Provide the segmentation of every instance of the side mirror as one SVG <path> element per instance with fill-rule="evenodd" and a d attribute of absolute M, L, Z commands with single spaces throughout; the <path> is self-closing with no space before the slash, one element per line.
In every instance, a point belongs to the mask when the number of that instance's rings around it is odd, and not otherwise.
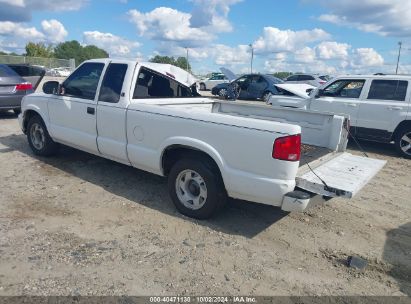
<path fill-rule="evenodd" d="M 45 94 L 57 94 L 59 90 L 59 87 L 60 85 L 58 81 L 49 81 L 44 83 L 42 89 Z"/>

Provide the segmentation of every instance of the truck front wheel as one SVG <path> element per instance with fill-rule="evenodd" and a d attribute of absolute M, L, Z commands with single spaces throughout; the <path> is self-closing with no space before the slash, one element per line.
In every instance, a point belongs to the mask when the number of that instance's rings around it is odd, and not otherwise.
<path fill-rule="evenodd" d="M 34 154 L 41 156 L 49 156 L 55 153 L 58 149 L 58 144 L 54 142 L 50 136 L 44 123 L 40 116 L 36 115 L 31 117 L 28 123 L 27 128 L 27 136 L 29 144 Z"/>
<path fill-rule="evenodd" d="M 397 134 L 395 139 L 395 143 L 396 149 L 400 155 L 406 158 L 411 159 L 411 127 L 405 127 L 400 130 Z"/>
<path fill-rule="evenodd" d="M 198 159 L 192 159 L 191 158 L 178 160 L 171 169 L 168 179 L 168 189 L 173 202 L 178 210 L 183 214 L 190 217 L 200 219 L 206 219 L 210 217 L 225 204 L 226 198 L 226 193 L 220 176 L 213 167 L 207 160 Z"/>

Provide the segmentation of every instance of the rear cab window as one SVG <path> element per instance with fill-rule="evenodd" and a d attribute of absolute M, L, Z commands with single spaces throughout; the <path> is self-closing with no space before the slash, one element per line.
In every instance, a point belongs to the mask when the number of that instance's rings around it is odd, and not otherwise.
<path fill-rule="evenodd" d="M 198 95 L 193 92 L 190 88 L 183 85 L 170 77 L 167 77 L 159 73 L 144 67 L 142 67 L 139 72 L 133 95 L 133 99 L 158 98 L 180 98 L 197 97 Z"/>
<path fill-rule="evenodd" d="M 408 85 L 408 81 L 402 80 L 372 80 L 370 88 L 367 99 L 378 100 L 405 101 L 407 93 Z"/>

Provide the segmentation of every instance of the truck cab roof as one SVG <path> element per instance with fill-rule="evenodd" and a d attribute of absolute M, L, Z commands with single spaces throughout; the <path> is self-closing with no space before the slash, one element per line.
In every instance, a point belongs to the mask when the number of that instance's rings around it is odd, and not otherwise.
<path fill-rule="evenodd" d="M 198 81 L 196 77 L 184 70 L 176 66 L 170 64 L 166 64 L 147 62 L 139 62 L 135 60 L 120 59 L 108 58 L 104 58 L 102 59 L 95 59 L 84 61 L 87 62 L 95 62 L 107 64 L 112 63 L 116 63 L 132 65 L 136 65 L 138 64 L 149 69 L 161 74 L 165 76 L 173 79 L 188 87 L 192 86 L 194 84 Z"/>

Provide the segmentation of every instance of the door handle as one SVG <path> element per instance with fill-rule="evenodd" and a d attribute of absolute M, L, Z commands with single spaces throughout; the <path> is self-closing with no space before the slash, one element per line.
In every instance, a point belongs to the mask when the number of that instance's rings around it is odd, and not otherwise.
<path fill-rule="evenodd" d="M 95 108 L 93 107 L 87 107 L 87 114 L 89 114 L 94 115 L 95 113 Z"/>
<path fill-rule="evenodd" d="M 402 110 L 403 108 L 399 106 L 388 106 L 387 109 L 392 110 Z"/>
<path fill-rule="evenodd" d="M 357 107 L 357 104 L 353 103 L 347 103 L 346 106 L 353 107 Z"/>

